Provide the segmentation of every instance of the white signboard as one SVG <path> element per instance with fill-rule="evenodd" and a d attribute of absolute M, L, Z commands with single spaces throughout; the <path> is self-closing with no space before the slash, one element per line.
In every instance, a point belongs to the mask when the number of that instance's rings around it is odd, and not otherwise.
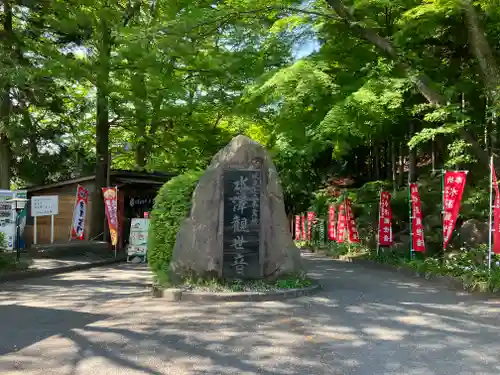
<path fill-rule="evenodd" d="M 15 214 L 15 210 L 13 210 L 12 203 L 7 201 L 14 198 L 14 192 L 9 190 L 0 190 L 0 232 L 4 233 L 5 243 L 6 249 L 13 250 L 14 246 L 16 225 L 15 222 L 16 217 Z M 2 247 L 0 244 L 0 248 Z"/>
<path fill-rule="evenodd" d="M 51 216 L 58 215 L 58 196 L 56 195 L 54 196 L 33 196 L 31 199 L 31 216 L 34 217 L 47 216 Z"/>
<path fill-rule="evenodd" d="M 148 232 L 149 224 L 149 219 L 133 218 L 132 217 L 128 249 L 127 254 L 127 261 L 140 262 L 145 262 L 147 255 Z"/>

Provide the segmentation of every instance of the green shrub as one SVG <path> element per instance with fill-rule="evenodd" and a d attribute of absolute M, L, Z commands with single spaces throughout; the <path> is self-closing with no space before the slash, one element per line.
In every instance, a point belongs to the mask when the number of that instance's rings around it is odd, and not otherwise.
<path fill-rule="evenodd" d="M 5 248 L 6 244 L 5 238 L 5 234 L 2 232 L 0 232 L 0 249 Z"/>
<path fill-rule="evenodd" d="M 192 195 L 199 179 L 203 173 L 202 171 L 189 171 L 172 179 L 163 185 L 155 199 L 149 227 L 148 262 L 150 268 L 156 276 L 157 281 L 161 284 L 168 284 L 168 269 L 172 256 L 172 252 L 175 244 L 176 236 L 182 222 L 189 213 L 191 206 L 191 201 Z"/>
<path fill-rule="evenodd" d="M 16 271 L 20 271 L 28 269 L 33 263 L 32 259 L 26 257 L 22 257 L 18 263 L 16 260 L 16 252 L 0 252 L 0 273 Z"/>
<path fill-rule="evenodd" d="M 10 270 L 15 268 L 15 258 L 12 254 L 8 253 L 0 253 L 0 270 L 4 271 L 6 270 Z"/>
<path fill-rule="evenodd" d="M 338 243 L 334 241 L 329 241 L 327 251 L 327 255 L 335 257 L 348 255 L 349 256 L 356 256 L 367 253 L 368 249 L 363 244 L 359 243 L 348 243 L 346 242 L 342 243 Z"/>

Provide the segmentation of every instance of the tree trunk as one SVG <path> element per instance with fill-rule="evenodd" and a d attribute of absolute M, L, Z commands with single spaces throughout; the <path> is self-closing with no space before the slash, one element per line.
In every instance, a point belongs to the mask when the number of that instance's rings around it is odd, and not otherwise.
<path fill-rule="evenodd" d="M 148 138 L 148 131 L 147 92 L 145 81 L 145 74 L 138 70 L 132 77 L 132 89 L 134 96 L 134 114 L 136 126 L 136 135 L 137 139 L 136 144 L 136 151 L 135 155 L 136 159 L 136 169 L 140 170 L 144 170 L 146 165 L 148 154 L 147 148 Z"/>
<path fill-rule="evenodd" d="M 493 153 L 497 153 L 500 148 L 500 139 L 498 136 L 498 132 L 497 125 L 498 127 L 497 121 L 496 112 L 494 108 L 493 111 L 491 115 L 492 120 L 491 129 L 492 129 L 490 133 L 491 137 L 491 148 Z"/>
<path fill-rule="evenodd" d="M 390 146 L 391 156 L 392 178 L 393 188 L 394 191 L 398 190 L 397 189 L 397 169 L 396 156 L 396 152 L 395 141 L 391 139 L 390 143 L 391 147 Z"/>
<path fill-rule="evenodd" d="M 0 108 L 0 189 L 9 189 L 12 172 L 11 168 L 12 158 L 12 153 L 11 144 L 8 133 L 10 125 L 11 109 L 11 100 L 10 95 L 11 85 L 7 82 L 2 88 Z M 2 61 L 8 68 L 12 67 L 13 48 L 13 15 L 10 0 L 3 0 L 3 11 L 4 15 L 3 20 L 3 42 L 4 52 L 6 56 L 6 62 Z"/>
<path fill-rule="evenodd" d="M 431 157 L 432 173 L 435 173 L 436 169 L 436 143 L 434 139 L 434 137 L 431 141 Z"/>
<path fill-rule="evenodd" d="M 392 169 L 391 148 L 391 143 L 388 139 L 384 144 L 384 166 L 385 168 L 384 177 L 387 181 L 392 179 Z"/>
<path fill-rule="evenodd" d="M 97 111 L 96 134 L 96 167 L 95 190 L 92 202 L 92 237 L 96 237 L 105 232 L 104 238 L 108 239 L 105 230 L 105 219 L 104 206 L 101 188 L 106 186 L 109 158 L 109 107 L 108 98 L 110 66 L 111 40 L 111 32 L 107 22 L 105 12 L 102 12 L 99 27 L 100 34 L 99 57 L 99 62 L 96 85 L 97 91 Z"/>
<path fill-rule="evenodd" d="M 484 81 L 488 94 L 493 104 L 497 101 L 500 82 L 500 76 L 493 53 L 486 36 L 484 29 L 480 24 L 479 18 L 475 9 L 470 0 L 463 0 L 462 2 L 465 12 L 469 35 L 470 43 L 472 51 L 479 63 L 479 65 L 483 74 Z"/>
<path fill-rule="evenodd" d="M 417 181 L 417 157 L 416 148 L 412 148 L 414 149 L 409 149 L 409 153 L 408 162 L 409 166 L 408 173 L 408 181 L 409 183 L 413 183 Z M 409 139 L 411 139 L 415 133 L 415 123 L 412 119 L 410 122 Z"/>
<path fill-rule="evenodd" d="M 374 161 L 374 168 L 375 178 L 376 180 L 380 180 L 381 177 L 380 172 L 380 151 L 378 142 L 375 142 L 372 147 L 373 147 Z"/>
<path fill-rule="evenodd" d="M 10 142 L 8 138 L 4 134 L 0 134 L 0 189 L 10 189 L 11 171 L 11 156 L 12 158 L 11 151 Z"/>
<path fill-rule="evenodd" d="M 359 175 L 364 175 L 366 172 L 367 165 L 366 164 L 366 156 L 361 149 L 358 149 L 358 152 L 356 152 L 355 157 L 355 164 L 356 174 Z"/>
<path fill-rule="evenodd" d="M 403 187 L 404 183 L 404 176 L 405 156 L 405 152 L 404 141 L 401 141 L 399 145 L 399 168 L 398 181 L 398 185 L 400 188 Z"/>

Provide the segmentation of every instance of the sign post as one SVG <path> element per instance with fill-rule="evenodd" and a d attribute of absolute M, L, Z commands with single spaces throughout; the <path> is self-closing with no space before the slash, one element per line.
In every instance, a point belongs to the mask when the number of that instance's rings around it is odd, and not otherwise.
<path fill-rule="evenodd" d="M 58 199 L 58 195 L 52 196 L 33 196 L 31 199 L 31 214 L 34 219 L 34 232 L 33 237 L 35 246 L 37 243 L 37 217 L 46 216 L 51 216 L 51 230 L 50 239 L 51 243 L 54 243 L 54 216 L 59 214 Z"/>
<path fill-rule="evenodd" d="M 51 238 L 50 240 L 52 245 L 54 242 L 54 215 L 51 215 Z"/>
<path fill-rule="evenodd" d="M 33 238 L 33 242 L 36 246 L 37 242 L 37 217 L 34 217 L 34 227 Z"/>

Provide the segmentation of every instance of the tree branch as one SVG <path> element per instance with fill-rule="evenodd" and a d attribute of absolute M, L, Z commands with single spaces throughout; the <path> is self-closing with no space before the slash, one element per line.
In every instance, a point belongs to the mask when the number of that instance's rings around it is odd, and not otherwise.
<path fill-rule="evenodd" d="M 414 83 L 419 92 L 425 97 L 430 104 L 437 106 L 446 104 L 440 93 L 431 87 L 430 80 L 425 74 L 421 74 L 414 75 L 409 63 L 401 59 L 401 58 L 388 39 L 381 36 L 375 31 L 369 28 L 362 26 L 349 12 L 342 2 L 342 0 L 325 0 L 328 4 L 349 27 L 361 37 L 375 46 L 390 58 L 396 62 L 405 71 L 407 75 Z M 489 157 L 487 152 L 482 148 L 474 137 L 464 128 L 459 128 L 459 134 L 463 140 L 471 144 L 472 149 L 482 164 L 488 167 L 489 163 Z"/>
<path fill-rule="evenodd" d="M 484 30 L 481 26 L 476 11 L 470 1 L 471 0 L 462 0 L 462 5 L 465 11 L 472 52 L 478 61 L 484 77 L 484 80 L 487 91 L 491 99 L 495 102 L 500 84 L 500 79 L 498 70 L 492 50 L 487 40 Z"/>

